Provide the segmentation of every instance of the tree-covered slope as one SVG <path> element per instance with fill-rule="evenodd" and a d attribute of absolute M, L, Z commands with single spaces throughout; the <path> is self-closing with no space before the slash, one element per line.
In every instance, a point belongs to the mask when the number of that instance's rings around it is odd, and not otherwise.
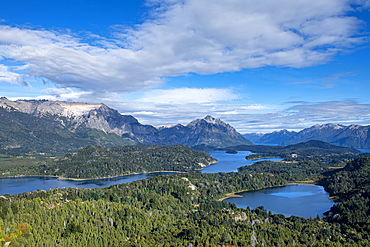
<path fill-rule="evenodd" d="M 51 154 L 60 153 L 65 153 L 73 151 L 88 145 L 96 143 L 86 138 L 82 138 L 67 130 L 63 129 L 63 127 L 56 123 L 47 119 L 42 119 L 10 109 L 5 109 L 0 107 L 0 152 L 15 155 L 19 155 L 27 153 L 47 153 Z"/>
<path fill-rule="evenodd" d="M 203 145 L 198 145 L 192 148 L 199 150 L 208 151 L 226 151 L 230 150 L 245 151 L 250 151 L 257 154 L 249 156 L 249 159 L 262 158 L 265 156 L 269 157 L 273 156 L 282 158 L 291 157 L 292 155 L 305 156 L 319 155 L 334 154 L 357 154 L 361 152 L 357 149 L 337 146 L 327 143 L 320 141 L 313 140 L 305 142 L 291 145 L 287 146 L 278 146 L 256 145 L 242 145 L 232 146 L 224 148 L 218 148 L 213 146 Z"/>
<path fill-rule="evenodd" d="M 92 129 L 77 130 L 75 133 L 68 130 L 61 124 L 48 118 L 41 118 L 28 114 L 20 112 L 11 108 L 4 108 L 0 107 L 0 153 L 14 155 L 18 155 L 44 153 L 51 155 L 65 154 L 69 152 L 76 151 L 88 145 L 97 145 L 116 146 L 129 145 L 134 143 L 111 133 L 106 133 L 100 130 Z"/>
<path fill-rule="evenodd" d="M 334 206 L 325 218 L 304 219 L 294 216 L 287 218 L 282 215 L 274 215 L 268 212 L 261 206 L 253 210 L 237 208 L 234 204 L 218 201 L 227 194 L 244 190 L 253 190 L 286 185 L 287 181 L 277 174 L 255 171 L 247 171 L 236 173 L 220 173 L 214 174 L 192 173 L 153 177 L 126 184 L 116 185 L 101 189 L 80 189 L 70 188 L 28 192 L 12 196 L 8 195 L 0 196 L 0 243 L 9 242 L 15 246 L 86 246 L 86 242 L 92 246 L 244 246 L 369 246 L 369 189 L 367 185 L 368 178 L 369 156 L 350 162 L 345 169 L 332 173 L 327 177 L 329 185 L 341 181 L 336 190 L 346 196 L 341 197 L 341 203 Z M 357 184 L 354 186 L 345 186 L 345 184 Z M 294 167 L 295 163 L 288 163 Z"/>
<path fill-rule="evenodd" d="M 60 157 L 43 162 L 37 169 L 39 174 L 71 178 L 98 178 L 116 176 L 137 173 L 143 173 L 157 171 L 177 171 L 182 172 L 196 170 L 216 162 L 216 160 L 211 157 L 209 153 L 197 151 L 183 145 L 176 145 L 174 146 L 130 146 L 116 147 L 88 146 L 75 153 L 70 153 Z"/>
<path fill-rule="evenodd" d="M 124 115 L 102 103 L 96 104 L 90 104 L 79 102 L 53 101 L 43 100 L 23 100 L 11 101 L 4 97 L 0 97 L 0 106 L 15 109 L 20 112 L 29 114 L 31 116 L 54 121 L 65 129 L 82 136 L 94 140 L 96 144 L 107 146 L 119 146 L 122 142 L 139 144 L 148 145 L 169 145 L 182 144 L 191 147 L 202 143 L 219 147 L 224 147 L 232 145 L 247 144 L 253 144 L 235 130 L 232 126 L 210 116 L 208 116 L 203 119 L 197 119 L 186 125 L 178 125 L 174 127 L 164 128 L 156 128 L 150 125 L 142 125 L 135 117 L 128 115 Z M 98 130 L 105 134 L 103 140 L 90 131 L 96 132 Z"/>
<path fill-rule="evenodd" d="M 341 224 L 343 229 L 353 235 L 360 233 L 363 238 L 368 238 L 370 233 L 370 156 L 368 155 L 348 163 L 344 168 L 327 177 L 325 181 L 327 189 L 340 203 L 334 205 L 328 214 L 328 221 Z"/>
<path fill-rule="evenodd" d="M 344 168 L 336 172 L 328 178 L 329 184 L 328 189 L 332 194 L 341 195 L 348 194 L 348 192 L 354 193 L 368 191 L 370 188 L 370 155 L 366 155 L 368 156 L 361 157 L 348 163 Z"/>
<path fill-rule="evenodd" d="M 356 233 L 350 236 L 340 224 L 326 222 L 321 218 L 305 219 L 294 216 L 287 218 L 282 215 L 273 215 L 260 206 L 253 210 L 237 208 L 234 204 L 217 201 L 226 194 L 240 190 L 253 190 L 286 184 L 285 180 L 278 176 L 269 174 L 250 174 L 226 173 L 210 174 L 192 173 L 167 176 L 160 176 L 102 189 L 76 189 L 72 188 L 30 192 L 12 196 L 5 195 L 0 198 L 0 242 L 10 241 L 11 245 L 27 246 L 98 246 L 260 246 L 349 246 L 353 243 L 363 247 L 369 244 L 367 236 Z"/>

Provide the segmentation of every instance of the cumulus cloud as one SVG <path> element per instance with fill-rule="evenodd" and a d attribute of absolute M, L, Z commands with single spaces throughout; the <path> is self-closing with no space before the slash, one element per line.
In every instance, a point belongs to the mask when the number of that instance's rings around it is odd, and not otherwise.
<path fill-rule="evenodd" d="M 0 81 L 3 81 L 12 84 L 21 84 L 27 87 L 31 86 L 30 85 L 29 83 L 24 80 L 24 79 L 26 76 L 27 75 L 22 75 L 11 71 L 10 68 L 2 64 L 0 64 Z"/>
<path fill-rule="evenodd" d="M 148 92 L 144 93 L 143 97 L 142 97 L 136 101 L 141 102 L 147 102 L 160 104 L 177 103 L 175 104 L 194 103 L 205 103 L 221 101 L 226 101 L 238 99 L 238 95 L 234 94 L 230 89 L 202 88 L 176 88 L 178 89 L 162 90 L 152 90 Z"/>
<path fill-rule="evenodd" d="M 214 103 L 170 104 L 152 104 L 146 103 L 138 104 L 128 101 L 122 104 L 116 104 L 112 102 L 111 105 L 115 105 L 120 108 L 122 113 L 134 115 L 142 123 L 154 125 L 175 124 L 180 123 L 185 124 L 195 119 L 202 118 L 207 115 L 211 115 L 224 121 L 230 124 L 242 133 L 259 132 L 270 132 L 285 129 L 294 130 L 298 131 L 316 124 L 320 124 L 333 123 L 347 125 L 353 124 L 368 125 L 370 117 L 370 104 L 362 104 L 352 100 L 344 101 L 312 102 L 292 102 L 293 106 L 285 108 L 281 106 L 257 104 L 220 104 Z"/>
<path fill-rule="evenodd" d="M 370 118 L 370 104 L 366 104 L 360 103 L 354 100 L 334 101 L 319 102 L 297 101 L 292 101 L 286 102 L 282 105 L 254 104 L 248 104 L 235 102 L 232 96 L 228 102 L 219 102 L 215 101 L 205 102 L 191 102 L 191 103 L 179 101 L 173 102 L 151 102 L 145 98 L 145 93 L 142 98 L 130 100 L 122 98 L 118 93 L 110 93 L 76 92 L 70 89 L 66 90 L 61 90 L 50 89 L 44 91 L 45 95 L 34 98 L 17 97 L 10 100 L 25 99 L 42 99 L 93 103 L 95 104 L 101 102 L 125 115 L 132 115 L 136 118 L 143 124 L 148 124 L 156 126 L 176 123 L 186 124 L 195 119 L 203 118 L 207 115 L 211 115 L 224 121 L 230 124 L 242 133 L 261 132 L 270 132 L 285 129 L 298 131 L 316 124 L 322 124 L 331 123 L 347 125 L 353 124 L 368 125 Z M 174 92 L 169 89 L 168 92 Z"/>
<path fill-rule="evenodd" d="M 326 0 L 279 1 L 259 0 L 244 1 L 240 0 L 227 1 L 215 0 L 151 0 L 146 3 L 152 7 L 147 19 L 144 23 L 131 28 L 116 26 L 111 38 L 95 36 L 95 43 L 84 42 L 82 37 L 71 34 L 45 30 L 37 30 L 0 25 L 0 58 L 14 60 L 23 64 L 17 71 L 1 68 L 1 81 L 12 83 L 23 83 L 22 78 L 33 77 L 47 79 L 63 87 L 98 93 L 115 92 L 123 93 L 140 91 L 156 87 L 164 83 L 166 77 L 184 75 L 189 73 L 208 74 L 237 71 L 247 68 L 257 68 L 265 66 L 284 66 L 298 68 L 310 66 L 326 62 L 343 49 L 354 47 L 365 40 L 360 34 L 361 21 L 346 14 L 356 10 L 351 7 L 351 1 Z M 369 1 L 357 1 L 357 7 L 367 8 Z"/>
<path fill-rule="evenodd" d="M 306 102 L 295 102 L 297 105 L 278 111 L 272 111 L 268 113 L 258 114 L 248 114 L 238 117 L 238 122 L 239 130 L 246 133 L 259 131 L 266 132 L 270 132 L 283 129 L 296 130 L 298 131 L 316 124 L 323 124 L 330 123 L 348 125 L 352 124 L 367 125 L 369 124 L 370 116 L 370 104 L 362 104 L 352 100 L 346 100 L 344 101 L 338 101 L 316 102 L 312 103 Z M 243 119 L 245 120 L 243 125 L 241 125 Z"/>

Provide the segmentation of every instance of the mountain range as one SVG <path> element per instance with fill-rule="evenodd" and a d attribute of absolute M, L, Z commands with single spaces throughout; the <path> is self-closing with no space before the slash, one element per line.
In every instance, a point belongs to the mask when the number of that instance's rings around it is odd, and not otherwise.
<path fill-rule="evenodd" d="M 43 152 L 50 153 L 64 153 L 78 150 L 87 145 L 117 146 L 138 144 L 145 145 L 170 145 L 181 144 L 191 147 L 196 145 L 205 144 L 220 147 L 239 145 L 248 145 L 253 144 L 235 130 L 232 126 L 210 116 L 195 120 L 186 125 L 163 126 L 157 127 L 141 124 L 134 116 L 120 114 L 117 110 L 110 108 L 104 104 L 93 104 L 59 101 L 35 100 L 22 100 L 12 101 L 4 97 L 0 97 L 0 151 L 10 154 Z"/>
<path fill-rule="evenodd" d="M 294 144 L 302 142 L 306 142 L 310 140 L 318 140 L 326 142 L 334 145 L 357 148 L 370 148 L 370 126 L 352 125 L 346 126 L 337 124 L 333 124 L 329 123 L 329 124 L 320 125 L 318 124 L 302 130 L 298 132 L 283 130 L 265 134 L 257 133 L 246 134 L 243 136 L 249 139 L 254 143 L 259 144 L 274 144 L 287 145 Z"/>
<path fill-rule="evenodd" d="M 195 120 L 185 125 L 181 124 L 160 126 L 143 125 L 134 116 L 124 115 L 102 103 L 98 104 L 91 104 L 74 102 L 39 100 L 21 100 L 13 101 L 1 96 L 0 101 L 0 153 L 16 154 L 29 153 L 41 153 L 62 154 L 78 150 L 87 145 L 98 145 L 112 147 L 137 144 L 142 145 L 172 145 L 181 144 L 191 147 L 206 145 L 221 148 L 240 145 L 267 144 L 276 144 L 285 145 L 294 144 L 311 140 L 319 140 L 335 145 L 357 148 L 370 148 L 370 126 L 352 125 L 348 126 L 333 124 L 315 125 L 298 132 L 283 130 L 265 134 L 261 133 L 254 133 L 242 135 L 228 124 L 211 116 Z"/>

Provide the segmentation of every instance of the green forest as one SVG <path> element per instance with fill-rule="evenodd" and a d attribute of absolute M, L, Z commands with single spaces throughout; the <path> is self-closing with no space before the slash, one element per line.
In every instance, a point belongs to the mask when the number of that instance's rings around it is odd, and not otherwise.
<path fill-rule="evenodd" d="M 74 123 L 65 118 L 60 119 L 63 121 L 56 121 L 52 115 L 41 118 L 26 113 L 22 113 L 12 108 L 8 109 L 0 107 L 0 154 L 6 155 L 17 156 L 31 155 L 33 156 L 42 154 L 47 156 L 58 155 L 63 155 L 67 153 L 76 151 L 88 145 L 100 145 L 109 147 L 127 145 L 132 145 L 135 143 L 113 133 L 107 133 L 101 130 L 85 128 L 82 126 L 76 127 Z M 69 131 L 67 128 L 74 129 L 74 132 Z"/>
<path fill-rule="evenodd" d="M 292 216 L 274 215 L 266 211 L 262 206 L 255 209 L 243 209 L 219 200 L 229 193 L 286 185 L 291 181 L 299 179 L 299 172 L 290 173 L 287 167 L 285 172 L 263 172 L 259 169 L 241 169 L 236 173 L 203 174 L 198 172 L 154 177 L 125 184 L 118 184 L 102 189 L 78 189 L 70 188 L 28 192 L 17 195 L 5 195 L 0 197 L 0 241 L 15 246 L 188 246 L 368 246 L 370 228 L 369 179 L 370 155 L 355 158 L 350 157 L 344 168 L 332 169 L 322 169 L 327 163 L 316 160 L 316 164 L 306 178 L 311 179 L 316 177 L 339 203 L 330 210 L 325 218 L 316 217 L 308 219 Z M 291 169 L 306 161 L 285 163 L 285 166 L 291 165 Z M 343 157 L 334 156 L 333 163 L 339 165 Z M 266 163 L 258 163 L 254 165 L 264 167 Z M 318 169 L 322 171 L 320 176 L 316 175 Z M 307 163 L 304 168 L 311 166 Z"/>
<path fill-rule="evenodd" d="M 113 147 L 91 146 L 87 146 L 77 152 L 67 154 L 63 156 L 49 159 L 42 158 L 28 159 L 20 159 L 2 156 L 4 157 L 0 161 L 3 164 L 0 169 L 0 176 L 18 176 L 22 175 L 45 176 L 56 176 L 62 178 L 86 179 L 110 177 L 139 173 L 144 173 L 160 171 L 167 171 L 186 172 L 195 170 L 199 170 L 218 161 L 211 157 L 209 153 L 195 150 L 183 145 L 165 146 L 150 145 L 146 146 L 138 146 L 133 146 Z"/>

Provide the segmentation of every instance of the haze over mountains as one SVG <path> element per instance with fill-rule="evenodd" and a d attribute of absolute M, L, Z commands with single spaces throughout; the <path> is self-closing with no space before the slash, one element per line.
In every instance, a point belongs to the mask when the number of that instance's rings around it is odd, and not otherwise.
<path fill-rule="evenodd" d="M 243 136 L 228 124 L 211 116 L 195 120 L 185 125 L 180 124 L 154 127 L 150 125 L 143 125 L 133 116 L 120 114 L 117 110 L 110 108 L 104 104 L 91 104 L 59 101 L 31 100 L 24 100 L 12 101 L 2 96 L 0 100 L 0 113 L 1 117 L 0 124 L 0 148 L 1 152 L 12 154 L 37 152 L 59 154 L 78 150 L 87 145 L 98 145 L 111 147 L 118 146 L 139 144 L 144 145 L 169 145 L 182 144 L 190 147 L 205 145 L 221 148 L 240 145 L 265 144 L 278 144 L 287 145 L 314 140 L 318 140 L 341 146 L 360 148 L 370 148 L 370 126 L 351 125 L 347 126 L 332 124 L 316 125 L 298 132 L 284 130 L 266 134 L 257 133 L 247 134 Z"/>
<path fill-rule="evenodd" d="M 245 134 L 244 136 L 249 139 L 254 143 L 259 144 L 276 144 L 287 145 L 294 144 L 311 140 L 318 140 L 330 143 L 331 144 L 341 146 L 357 148 L 370 148 L 370 126 L 351 125 L 347 126 L 337 124 L 333 124 L 329 123 L 329 124 L 320 125 L 318 124 L 298 132 L 283 130 L 265 134 L 257 133 Z"/>
<path fill-rule="evenodd" d="M 122 146 L 135 144 L 152 145 L 169 145 L 182 144 L 190 147 L 201 144 L 205 144 L 220 147 L 248 144 L 253 144 L 240 134 L 231 126 L 215 118 L 208 116 L 203 119 L 197 119 L 186 125 L 179 125 L 154 128 L 153 126 L 140 124 L 137 119 L 132 116 L 121 114 L 117 111 L 108 107 L 104 104 L 92 104 L 56 101 L 21 100 L 13 101 L 3 97 L 0 99 L 1 127 L 1 149 L 11 153 L 16 150 L 24 152 L 54 152 L 58 150 L 62 153 L 77 150 L 86 145 Z"/>

